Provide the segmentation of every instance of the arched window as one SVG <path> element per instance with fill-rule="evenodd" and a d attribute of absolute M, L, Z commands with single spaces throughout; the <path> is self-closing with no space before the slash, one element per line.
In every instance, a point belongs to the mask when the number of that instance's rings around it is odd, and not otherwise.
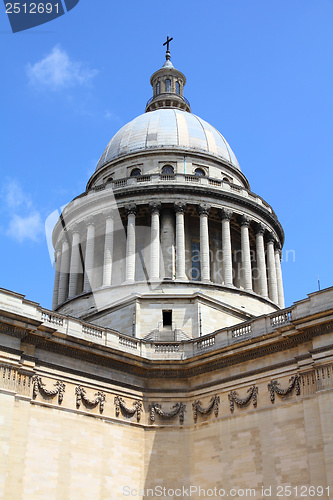
<path fill-rule="evenodd" d="M 112 176 L 108 178 L 107 178 L 105 182 L 108 183 L 114 182 L 113 181 L 113 177 Z"/>
<path fill-rule="evenodd" d="M 174 173 L 174 168 L 170 165 L 164 165 L 162 168 L 162 174 L 165 175 L 173 175 Z"/>
<path fill-rule="evenodd" d="M 130 176 L 133 177 L 140 176 L 141 174 L 141 170 L 138 168 L 134 168 L 131 172 Z"/>
<path fill-rule="evenodd" d="M 176 82 L 176 94 L 178 94 L 179 96 L 180 92 L 180 86 L 179 82 Z"/>
<path fill-rule="evenodd" d="M 165 91 L 166 93 L 171 92 L 171 81 L 170 79 L 166 79 L 165 82 Z"/>
<path fill-rule="evenodd" d="M 226 178 L 228 177 L 223 177 L 222 181 L 223 180 L 225 182 L 230 182 L 230 179 Z"/>
<path fill-rule="evenodd" d="M 156 95 L 159 95 L 160 93 L 160 82 L 157 82 L 156 89 Z"/>
<path fill-rule="evenodd" d="M 196 168 L 194 172 L 194 175 L 201 177 L 204 177 L 205 175 L 205 171 L 201 168 Z"/>

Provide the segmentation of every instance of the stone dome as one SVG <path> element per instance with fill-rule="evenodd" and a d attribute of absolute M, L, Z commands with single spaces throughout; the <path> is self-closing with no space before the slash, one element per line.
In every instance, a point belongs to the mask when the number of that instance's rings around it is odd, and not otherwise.
<path fill-rule="evenodd" d="M 138 152 L 157 149 L 163 149 L 182 150 L 190 152 L 202 152 L 216 156 L 240 171 L 239 165 L 235 155 L 227 142 L 220 132 L 204 120 L 193 114 L 182 110 L 162 108 L 144 113 L 125 125 L 116 133 L 107 146 L 98 163 L 96 170 L 113 160 L 119 157 Z"/>

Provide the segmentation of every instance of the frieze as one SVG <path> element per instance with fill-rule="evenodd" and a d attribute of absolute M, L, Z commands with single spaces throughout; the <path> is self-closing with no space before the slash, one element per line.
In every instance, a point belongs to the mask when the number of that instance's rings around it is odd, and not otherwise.
<path fill-rule="evenodd" d="M 181 425 L 183 424 L 184 420 L 184 414 L 186 410 L 186 406 L 183 402 L 179 402 L 172 406 L 171 411 L 167 412 L 163 410 L 162 411 L 161 405 L 157 403 L 153 403 L 149 405 L 150 419 L 151 422 L 155 422 L 156 416 L 156 414 L 160 416 L 163 419 L 171 419 L 178 415 L 179 413 L 179 420 Z"/>
<path fill-rule="evenodd" d="M 57 380 L 54 385 L 54 389 L 47 389 L 45 383 L 43 383 L 41 377 L 35 374 L 32 378 L 33 395 L 33 399 L 36 399 L 38 392 L 43 396 L 48 396 L 46 397 L 52 398 L 58 395 L 58 402 L 59 406 L 62 403 L 66 385 L 61 381 Z"/>
<path fill-rule="evenodd" d="M 138 422 L 139 422 L 141 418 L 141 414 L 143 410 L 142 404 L 141 401 L 137 400 L 133 402 L 133 407 L 131 408 L 127 407 L 122 397 L 118 396 L 115 396 L 114 401 L 115 407 L 116 417 L 119 417 L 120 412 L 121 412 L 127 416 L 134 416 L 136 413 L 137 421 Z"/>
<path fill-rule="evenodd" d="M 75 388 L 76 402 L 76 406 L 79 410 L 81 403 L 81 402 L 88 408 L 93 408 L 99 405 L 99 409 L 100 413 L 103 413 L 104 409 L 104 404 L 106 400 L 106 397 L 104 392 L 102 391 L 98 391 L 95 395 L 95 399 L 89 399 L 86 394 L 86 391 L 84 387 L 80 385 L 79 385 Z"/>
<path fill-rule="evenodd" d="M 219 409 L 220 397 L 216 395 L 211 397 L 210 403 L 207 408 L 203 408 L 201 405 L 201 400 L 196 400 L 193 404 L 192 402 L 193 414 L 194 422 L 196 423 L 197 421 L 198 413 L 202 414 L 200 415 L 205 415 L 209 414 L 214 410 L 215 417 L 218 417 Z"/>
<path fill-rule="evenodd" d="M 242 407 L 245 406 L 250 403 L 251 399 L 255 408 L 257 407 L 258 388 L 256 385 L 252 385 L 247 391 L 248 395 L 244 398 L 239 398 L 237 392 L 235 391 L 231 391 L 228 395 L 229 402 L 230 406 L 230 411 L 234 413 L 235 403 L 238 407 Z"/>
<path fill-rule="evenodd" d="M 281 397 L 287 396 L 289 394 L 295 389 L 295 393 L 296 395 L 300 395 L 300 377 L 297 373 L 289 379 L 289 386 L 285 389 L 281 389 L 280 385 L 277 380 L 272 380 L 268 385 L 268 389 L 270 394 L 270 398 L 273 405 L 275 401 L 275 394 L 276 394 Z"/>

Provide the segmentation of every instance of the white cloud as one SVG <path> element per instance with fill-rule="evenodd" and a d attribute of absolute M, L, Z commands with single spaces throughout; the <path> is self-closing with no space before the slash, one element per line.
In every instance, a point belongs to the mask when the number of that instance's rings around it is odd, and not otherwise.
<path fill-rule="evenodd" d="M 34 64 L 28 64 L 27 69 L 27 74 L 31 84 L 38 87 L 46 87 L 49 89 L 56 91 L 61 89 L 78 85 L 87 85 L 97 73 L 97 70 L 87 68 L 80 62 L 72 61 L 66 52 L 57 44 L 47 56 Z"/>
<path fill-rule="evenodd" d="M 7 232 L 7 234 L 16 240 L 21 243 L 25 240 L 39 241 L 38 240 L 43 231 L 43 226 L 40 214 L 35 211 L 26 216 L 22 216 L 15 214 L 11 218 Z"/>
<path fill-rule="evenodd" d="M 15 209 L 23 205 L 27 208 L 31 207 L 31 202 L 30 197 L 26 195 L 18 184 L 15 180 L 10 180 L 7 184 L 4 189 L 4 194 L 6 202 L 8 208 Z"/>
<path fill-rule="evenodd" d="M 3 227 L 2 231 L 8 236 L 21 243 L 26 240 L 39 241 L 40 237 L 43 232 L 43 226 L 41 216 L 40 214 L 33 205 L 31 198 L 28 194 L 25 193 L 19 184 L 15 179 L 8 179 L 1 191 L 1 204 L 0 208 L 3 213 L 2 217 Z"/>

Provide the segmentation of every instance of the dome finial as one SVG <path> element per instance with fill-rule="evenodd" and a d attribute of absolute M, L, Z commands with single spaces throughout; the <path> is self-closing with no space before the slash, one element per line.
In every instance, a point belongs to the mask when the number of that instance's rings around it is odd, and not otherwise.
<path fill-rule="evenodd" d="M 174 40 L 172 36 L 170 39 L 168 34 L 166 42 L 162 45 L 165 46 L 165 45 L 167 46 L 166 55 L 166 60 L 169 61 L 171 57 L 169 47 L 170 41 Z"/>

